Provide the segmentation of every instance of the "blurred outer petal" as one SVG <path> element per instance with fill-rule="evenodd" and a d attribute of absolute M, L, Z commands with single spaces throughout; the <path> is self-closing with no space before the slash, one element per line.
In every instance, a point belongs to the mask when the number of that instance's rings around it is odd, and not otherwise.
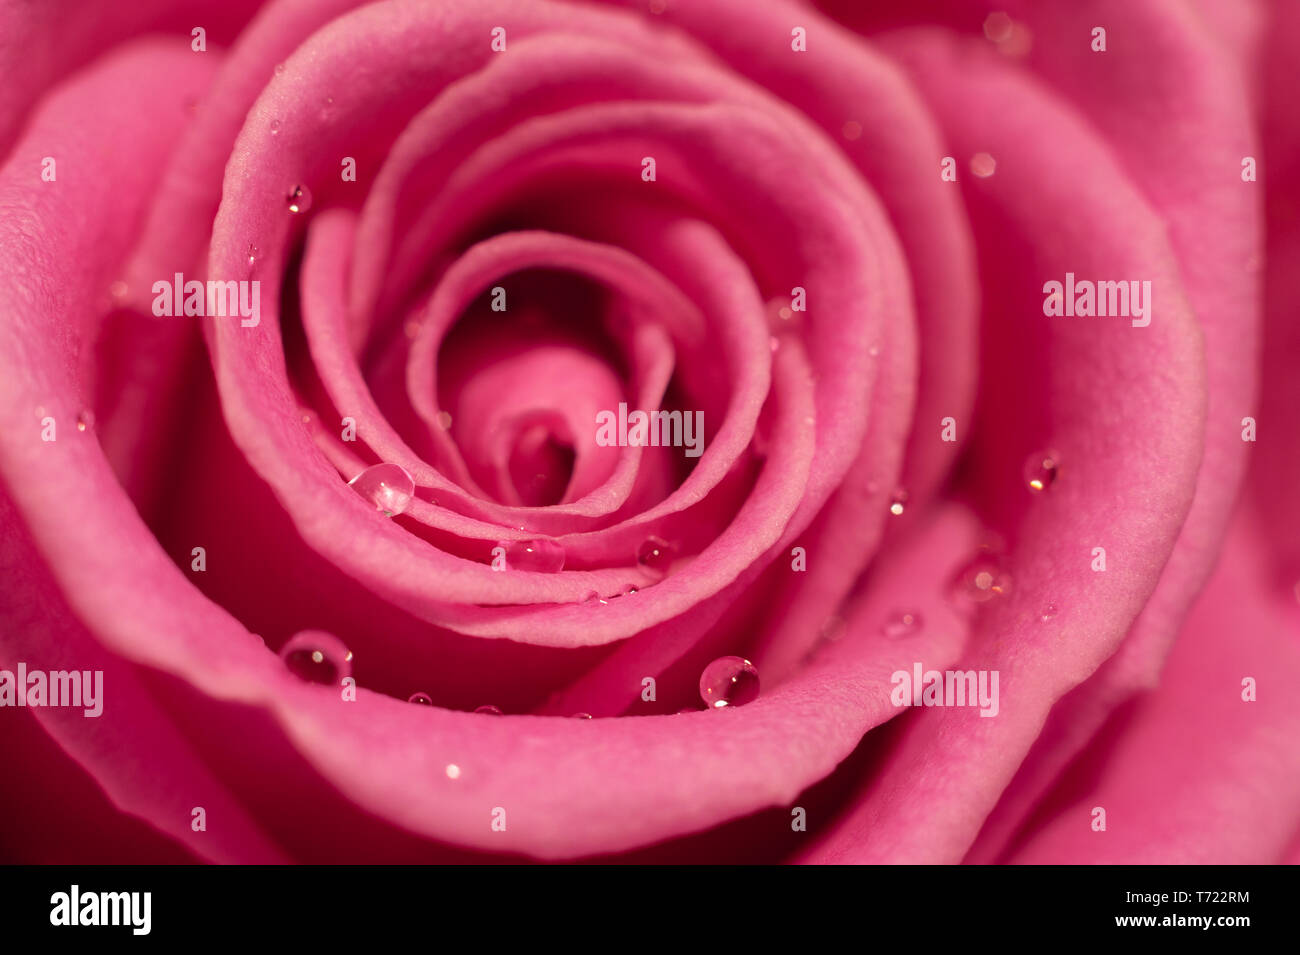
<path fill-rule="evenodd" d="M 22 820 L 21 825 L 8 825 L 0 829 L 0 858 L 8 865 L 37 864 L 42 865 L 191 864 L 199 860 L 147 823 L 125 813 L 108 798 L 86 766 L 66 753 L 37 720 L 34 710 L 25 709 L 7 714 L 4 734 L 0 734 L 0 758 L 6 766 L 22 767 L 10 777 L 23 784 L 0 787 L 0 811 L 7 820 Z M 40 785 L 26 785 L 27 780 L 40 780 Z"/>
<path fill-rule="evenodd" d="M 1019 864 L 1276 864 L 1285 862 L 1285 848 L 1300 829 L 1300 692 L 1300 609 L 1273 589 L 1263 561 L 1265 529 L 1245 510 L 1234 524 L 1215 575 L 1196 605 L 1162 673 L 1159 686 L 1122 710 L 1058 781 L 1001 861 Z M 1106 831 L 1091 831 L 1093 807 L 1106 809 Z M 1256 681 L 1256 701 L 1243 701 L 1243 680 L 1248 677 Z"/>
<path fill-rule="evenodd" d="M 1153 685 L 1189 605 L 1213 568 L 1244 473 L 1248 444 L 1241 440 L 1241 418 L 1254 410 L 1260 322 L 1260 185 L 1241 180 L 1241 158 L 1260 152 L 1252 124 L 1243 65 L 1224 55 L 1221 39 L 1193 16 L 1189 5 L 1168 0 L 1142 4 L 1104 0 L 1087 4 L 1011 4 L 1006 10 L 1027 24 L 1034 38 L 1028 68 L 1078 108 L 1102 133 L 1124 171 L 1166 223 L 1187 293 L 1205 338 L 1208 396 L 1205 456 L 1198 476 L 1195 501 L 1158 587 L 1117 653 L 1098 673 L 1056 707 L 1040 739 L 992 817 L 972 859 L 995 847 L 1117 705 L 1135 691 Z M 1105 24 L 1109 40 L 1106 54 L 1093 53 L 1087 41 L 1095 24 Z M 1252 4 L 1235 5 L 1243 44 L 1252 38 Z"/>
<path fill-rule="evenodd" d="M 0 86 L 0 162 L 8 158 L 8 153 L 29 113 L 43 94 L 80 67 L 128 39 L 145 32 L 163 31 L 174 34 L 171 45 L 194 56 L 206 55 L 191 52 L 192 27 L 205 27 L 209 52 L 229 42 L 263 0 L 192 0 L 181 6 L 170 0 L 133 0 L 127 3 L 102 3 L 91 0 L 0 0 L 0 75 L 6 79 Z"/>
<path fill-rule="evenodd" d="M 929 32 L 900 36 L 891 45 L 941 119 L 959 156 L 986 150 L 998 159 L 996 176 L 963 181 L 977 237 L 989 251 L 982 262 L 987 312 L 1000 318 L 990 329 L 999 361 L 1014 361 L 1022 374 L 988 397 L 971 480 L 977 491 L 1014 531 L 1012 594 L 995 602 L 961 668 L 1001 671 L 1001 714 L 990 719 L 967 707 L 924 712 L 912 721 L 860 804 L 803 857 L 810 861 L 958 862 L 1039 732 L 1054 702 L 1092 673 L 1116 648 L 1153 590 L 1192 502 L 1202 450 L 1205 380 L 1202 342 L 1161 223 L 1090 130 L 1025 78 L 947 35 Z M 1127 319 L 1054 318 L 1043 315 L 1042 283 L 1069 270 L 1084 276 L 1140 277 L 1152 281 L 1155 310 L 1149 327 L 1132 327 Z M 1030 502 L 1019 471 L 1025 454 L 1049 440 L 1061 450 L 1069 469 L 1050 493 Z M 1108 570 L 1090 571 L 1091 548 L 1100 542 L 1107 548 Z M 1166 416 L 1134 418 L 1134 399 Z M 1039 616 L 1050 602 L 1058 610 L 1045 622 Z"/>
<path fill-rule="evenodd" d="M 1296 371 L 1300 350 L 1300 322 L 1297 318 L 1297 305 L 1300 301 L 1300 97 L 1296 97 L 1295 70 L 1300 58 L 1300 5 L 1277 0 L 1269 8 L 1271 15 L 1266 54 L 1262 63 L 1264 151 L 1259 180 L 1267 195 L 1266 320 L 1262 392 L 1258 415 L 1258 436 L 1250 485 L 1251 499 L 1265 517 L 1264 525 L 1275 561 L 1270 571 L 1274 583 L 1300 600 L 1300 496 L 1294 490 L 1300 482 L 1300 375 Z"/>
<path fill-rule="evenodd" d="M 1166 223 L 1187 294 L 1204 336 L 1208 392 L 1206 443 L 1194 504 L 1155 594 L 1102 681 L 1129 687 L 1148 685 L 1154 680 L 1194 596 L 1208 579 L 1224 538 L 1245 469 L 1247 444 L 1241 440 L 1241 416 L 1255 401 L 1261 320 L 1258 263 L 1261 252 L 1261 189 L 1241 180 L 1241 157 L 1259 153 L 1242 65 L 1225 58 L 1219 41 L 1177 0 L 1142 4 L 1105 0 L 1085 10 L 1070 4 L 1050 8 L 1061 20 L 1047 22 L 1033 66 L 1070 98 L 1103 133 L 1122 166 Z M 1095 20 L 1123 31 L 1103 69 L 1086 45 L 1067 38 L 1086 34 Z"/>
<path fill-rule="evenodd" d="M 0 572 L 13 599 L 0 606 L 0 666 L 13 671 L 20 661 L 31 670 L 101 672 L 99 716 L 85 716 L 85 708 L 44 706 L 29 713 L 74 763 L 91 774 L 115 808 L 133 813 L 201 858 L 212 862 L 282 864 L 291 860 L 263 833 L 247 808 L 203 759 L 150 689 L 146 672 L 107 651 L 69 609 L 11 504 L 0 491 Z M 36 787 L 50 787 L 65 769 L 51 758 L 45 771 L 24 762 L 24 774 Z M 142 847 L 119 851 L 134 861 L 139 850 L 167 852 L 162 840 L 147 833 Z M 92 844 L 71 853 L 69 861 L 85 864 L 98 847 Z M 202 808 L 210 831 L 194 831 L 192 810 Z M 72 811 L 98 813 L 98 800 L 83 798 Z M 6 711 L 5 733 L 9 733 L 8 720 L 22 711 Z M 33 861 L 50 862 L 49 855 L 40 852 Z M 122 856 L 101 862 L 121 862 Z M 51 831 L 37 830 L 44 839 Z"/>
<path fill-rule="evenodd" d="M 81 346 L 77 319 L 100 303 L 119 254 L 142 217 L 140 203 L 176 135 L 183 98 L 202 93 L 216 62 L 155 44 L 122 50 L 48 99 L 0 174 L 0 207 L 6 211 L 0 231 L 0 297 L 11 304 L 0 319 L 0 474 L 16 508 L 4 502 L 2 558 L 8 581 L 28 581 L 13 588 L 0 633 L 0 653 L 6 666 L 25 662 L 33 669 L 104 669 L 106 710 L 96 719 L 66 708 L 41 709 L 36 716 L 44 727 L 101 782 L 110 797 L 209 858 L 278 860 L 279 854 L 174 731 L 130 665 L 91 641 L 89 632 L 71 615 L 42 565 L 47 561 L 74 610 L 92 629 L 108 620 L 129 631 L 136 626 L 122 608 L 138 606 L 127 594 L 143 591 L 142 602 L 166 599 L 165 579 L 193 600 L 202 601 L 158 549 L 109 470 L 93 431 L 76 428 L 78 414 L 90 404 L 77 379 Z M 221 820 L 223 837 L 215 847 L 190 830 L 190 808 L 201 804 Z M 55 156 L 58 179 L 48 184 L 40 181 L 41 156 Z M 36 407 L 55 419 L 56 439 L 45 443 Z M 140 634 L 152 641 L 170 641 L 168 628 L 144 628 Z M 105 151 L 96 144 L 117 139 L 139 147 Z M 25 517 L 36 546 L 24 531 L 17 515 Z"/>
<path fill-rule="evenodd" d="M 211 223 L 220 202 L 222 176 L 233 144 L 252 104 L 275 74 L 275 66 L 288 57 L 313 31 L 365 0 L 273 0 L 261 7 L 233 43 L 199 110 L 178 143 L 157 186 L 145 225 L 125 270 L 129 289 L 146 288 L 155 276 L 203 270 L 202 258 L 211 234 Z"/>

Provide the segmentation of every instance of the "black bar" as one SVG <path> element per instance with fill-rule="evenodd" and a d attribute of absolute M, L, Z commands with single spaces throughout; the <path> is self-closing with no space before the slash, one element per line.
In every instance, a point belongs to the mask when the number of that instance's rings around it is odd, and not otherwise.
<path fill-rule="evenodd" d="M 864 944 L 879 934 L 904 936 L 917 929 L 932 941 L 1114 939 L 1182 944 L 1199 939 L 1226 946 L 1264 932 L 1270 937 L 1288 937 L 1296 883 L 1294 867 L 875 867 L 871 871 L 827 867 L 763 872 L 655 867 L 649 873 L 595 872 L 592 866 L 555 867 L 542 878 L 535 867 L 487 867 L 432 871 L 433 867 L 190 867 L 11 867 L 0 869 L 0 924 L 6 941 L 75 939 L 78 944 L 247 940 L 267 934 L 300 942 L 413 937 L 434 946 L 467 936 L 499 941 L 504 931 L 530 932 L 534 942 L 549 936 L 592 936 L 611 921 L 628 933 L 651 932 L 666 945 L 673 925 L 680 929 L 679 942 L 700 937 L 694 926 L 713 924 L 730 941 L 716 940 L 725 947 L 744 946 L 747 931 L 760 938 L 777 922 L 820 936 L 839 924 Z M 70 904 L 74 884 L 85 915 L 101 911 L 99 893 L 149 893 L 148 933 L 143 933 L 143 894 L 129 910 L 120 894 L 107 901 L 120 909 L 119 925 L 57 925 L 61 892 Z"/>

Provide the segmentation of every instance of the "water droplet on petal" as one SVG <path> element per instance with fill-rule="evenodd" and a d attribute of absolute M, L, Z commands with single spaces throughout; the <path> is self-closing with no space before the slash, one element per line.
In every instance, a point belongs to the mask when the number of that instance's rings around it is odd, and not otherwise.
<path fill-rule="evenodd" d="M 588 720 L 593 719 L 592 714 L 583 712 L 576 713 L 570 718 L 580 719 L 584 719 Z"/>
<path fill-rule="evenodd" d="M 902 489 L 897 489 L 891 497 L 889 510 L 892 515 L 899 516 L 903 514 L 908 500 L 908 492 Z"/>
<path fill-rule="evenodd" d="M 453 420 L 451 414 L 445 411 L 439 411 L 437 414 L 436 419 L 439 426 L 445 431 L 450 430 Z"/>
<path fill-rule="evenodd" d="M 1055 605 L 1049 604 L 1040 612 L 1040 620 L 1043 622 L 1047 622 L 1054 618 L 1058 613 L 1058 609 Z"/>
<path fill-rule="evenodd" d="M 665 575 L 671 565 L 675 555 L 675 549 L 665 541 L 657 537 L 649 537 L 640 546 L 637 553 L 637 561 L 639 565 L 656 574 Z"/>
<path fill-rule="evenodd" d="M 303 680 L 324 685 L 337 685 L 352 673 L 352 654 L 338 638 L 328 632 L 316 630 L 306 630 L 293 635 L 281 649 L 280 656 L 290 671 Z"/>
<path fill-rule="evenodd" d="M 789 296 L 776 296 L 766 302 L 765 308 L 769 330 L 774 336 L 795 330 L 801 326 L 803 313 L 794 311 L 791 306 L 791 300 Z"/>
<path fill-rule="evenodd" d="M 270 134 L 274 136 L 278 135 L 281 123 L 279 119 L 272 119 L 270 123 Z"/>
<path fill-rule="evenodd" d="M 499 542 L 498 545 L 506 550 L 506 566 L 511 570 L 547 573 L 557 573 L 563 569 L 566 556 L 563 546 L 555 541 L 547 539 L 534 539 L 536 540 Z"/>
<path fill-rule="evenodd" d="M 736 656 L 724 656 L 715 660 L 704 669 L 699 682 L 700 695 L 708 708 L 719 708 L 744 705 L 756 699 L 759 693 L 759 678 L 757 669 L 746 659 Z"/>
<path fill-rule="evenodd" d="M 285 68 L 285 63 L 277 63 L 274 68 L 274 73 L 277 75 L 283 75 Z"/>
<path fill-rule="evenodd" d="M 950 597 L 958 606 L 969 607 L 985 603 L 1010 592 L 1012 582 L 1000 559 L 991 552 L 981 551 L 957 572 L 952 581 L 949 590 Z"/>
<path fill-rule="evenodd" d="M 608 601 L 602 597 L 597 591 L 589 591 L 582 597 L 581 602 L 585 605 L 607 605 Z"/>
<path fill-rule="evenodd" d="M 1059 474 L 1059 455 L 1055 452 L 1050 450 L 1033 453 L 1027 458 L 1023 470 L 1024 478 L 1029 489 L 1034 493 L 1040 493 L 1049 489 L 1055 482 Z"/>
<path fill-rule="evenodd" d="M 421 692 L 416 692 L 409 697 L 408 702 L 410 703 L 431 706 L 433 705 L 433 700 L 428 694 Z"/>
<path fill-rule="evenodd" d="M 986 38 L 995 44 L 999 53 L 1007 57 L 1018 58 L 1025 56 L 1032 47 L 1032 32 L 1024 23 L 1014 20 L 1004 12 L 989 13 L 983 24 L 983 31 Z"/>
<path fill-rule="evenodd" d="M 970 164 L 971 171 L 976 177 L 983 178 L 987 178 L 993 175 L 996 170 L 996 159 L 987 152 L 980 152 L 971 157 Z"/>
<path fill-rule="evenodd" d="M 247 262 L 250 267 L 254 265 L 259 251 L 255 245 L 250 244 L 247 249 Z"/>
<path fill-rule="evenodd" d="M 448 778 L 452 779 L 456 779 L 460 777 L 461 773 L 460 767 L 455 764 L 448 764 L 445 769 L 445 772 Z"/>
<path fill-rule="evenodd" d="M 986 38 L 996 43 L 1001 43 L 1010 37 L 1013 23 L 1010 17 L 1004 12 L 992 12 L 985 18 L 983 25 L 983 31 Z"/>
<path fill-rule="evenodd" d="M 93 428 L 95 419 L 93 412 L 89 410 L 84 410 L 77 416 L 76 425 L 78 431 L 83 432 L 89 429 Z"/>
<path fill-rule="evenodd" d="M 474 711 L 475 714 L 485 715 L 500 716 L 504 715 L 501 709 L 493 705 L 485 705 L 477 707 Z"/>
<path fill-rule="evenodd" d="M 413 498 L 415 488 L 413 478 L 400 465 L 384 462 L 367 468 L 348 482 L 360 495 L 388 517 L 403 513 Z"/>
<path fill-rule="evenodd" d="M 885 621 L 882 627 L 882 631 L 885 636 L 892 638 L 898 638 L 907 636 L 919 631 L 922 625 L 922 619 L 920 615 L 912 611 L 894 611 Z"/>
<path fill-rule="evenodd" d="M 311 206 L 312 199 L 310 191 L 305 185 L 296 185 L 290 189 L 286 198 L 288 210 L 295 214 L 307 211 Z"/>

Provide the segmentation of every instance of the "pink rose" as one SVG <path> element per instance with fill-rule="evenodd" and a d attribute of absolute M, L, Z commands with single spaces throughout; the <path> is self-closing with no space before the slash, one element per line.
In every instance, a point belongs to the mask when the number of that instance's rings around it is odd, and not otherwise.
<path fill-rule="evenodd" d="M 805 4 L 716 0 L 235 3 L 139 1 L 118 10 L 61 1 L 0 8 L 0 145 L 0 528 L 0 755 L 23 781 L 0 789 L 0 861 L 289 862 L 565 860 L 883 862 L 1296 862 L 1300 810 L 1300 522 L 1296 302 L 1300 126 L 1289 111 L 1300 24 L 1294 4 L 1109 0 L 1084 3 Z"/>

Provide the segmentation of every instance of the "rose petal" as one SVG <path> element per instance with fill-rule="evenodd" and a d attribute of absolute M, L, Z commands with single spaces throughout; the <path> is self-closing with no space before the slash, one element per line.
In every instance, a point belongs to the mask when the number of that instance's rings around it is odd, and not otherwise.
<path fill-rule="evenodd" d="M 1154 587 L 1192 501 L 1202 451 L 1204 368 L 1199 331 L 1187 305 L 1162 226 L 1103 145 L 1083 125 L 1025 78 L 939 33 L 915 33 L 897 39 L 893 48 L 943 123 L 959 156 L 985 149 L 999 159 L 995 177 L 964 181 L 978 240 L 991 253 L 984 263 L 988 314 L 1027 316 L 1012 328 L 990 325 L 991 370 L 1005 386 L 988 397 L 974 444 L 972 487 L 1013 534 L 1013 593 L 981 622 L 980 635 L 961 668 L 1001 670 L 1002 715 L 991 720 L 963 707 L 927 713 L 892 750 L 882 777 L 852 813 L 805 855 L 809 861 L 957 861 L 1035 738 L 1052 704 L 1096 669 L 1115 650 Z M 1151 277 L 1156 312 L 1148 328 L 1042 315 L 1042 281 L 1068 271 L 1084 276 Z M 1060 448 L 1073 473 L 1037 503 L 1017 484 L 1024 455 L 1050 442 Z M 1159 420 L 1130 414 L 1135 392 L 1146 406 L 1165 409 Z M 1014 355 L 1021 380 L 1012 383 L 998 368 L 1001 355 Z M 1107 572 L 1091 571 L 1092 547 L 1107 551 Z M 978 103 L 1004 103 L 996 116 L 981 112 Z M 1045 624 L 1038 618 L 1049 602 L 1060 611 Z M 1019 418 L 1024 425 L 1011 433 L 1001 423 Z M 1040 405 L 1024 420 L 1029 395 Z M 1123 230 L 1117 232 L 1116 209 L 1124 211 Z M 1053 214 L 1064 207 L 1073 212 L 1067 221 Z"/>
<path fill-rule="evenodd" d="M 1300 679 L 1300 615 L 1269 586 L 1258 529 L 1244 514 L 1235 525 L 1213 578 L 1193 610 L 1154 690 L 1138 697 L 1064 773 L 1000 860 L 1015 864 L 1277 864 L 1300 823 L 1300 759 L 1294 741 L 1300 737 L 1300 700 L 1292 689 Z M 1106 809 L 1106 831 L 1092 831 L 1093 806 Z M 1257 700 L 1244 702 L 1243 681 L 1249 676 L 1256 685 Z"/>

